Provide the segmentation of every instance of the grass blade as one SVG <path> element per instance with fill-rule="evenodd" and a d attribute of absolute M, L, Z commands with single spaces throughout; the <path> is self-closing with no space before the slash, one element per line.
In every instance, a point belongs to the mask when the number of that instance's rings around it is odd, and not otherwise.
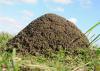
<path fill-rule="evenodd" d="M 100 22 L 96 22 L 98 23 L 94 24 L 94 26 L 93 26 L 88 30 L 87 31 L 85 34 L 90 33 L 93 29 L 99 25 L 100 25 Z"/>
<path fill-rule="evenodd" d="M 100 34 L 96 36 L 90 43 L 91 45 L 94 41 L 98 41 L 97 40 L 100 36 Z"/>

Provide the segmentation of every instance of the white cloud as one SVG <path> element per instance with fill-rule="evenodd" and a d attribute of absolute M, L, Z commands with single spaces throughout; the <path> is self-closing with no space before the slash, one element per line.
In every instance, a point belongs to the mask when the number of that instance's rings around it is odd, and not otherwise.
<path fill-rule="evenodd" d="M 8 17 L 0 17 L 0 30 L 4 32 L 15 33 L 19 32 L 22 28 L 22 25 L 16 20 L 12 18 Z"/>
<path fill-rule="evenodd" d="M 1 32 L 2 32 L 1 28 L 0 31 Z"/>
<path fill-rule="evenodd" d="M 11 0 L 0 0 L 0 4 L 8 5 L 12 5 L 13 3 L 13 1 Z"/>
<path fill-rule="evenodd" d="M 64 8 L 62 7 L 58 7 L 54 8 L 55 11 L 64 12 Z"/>
<path fill-rule="evenodd" d="M 44 0 L 45 4 L 46 2 L 46 7 L 49 9 L 54 10 L 52 11 L 64 12 L 65 8 L 63 5 L 67 5 L 72 4 L 74 0 Z M 59 5 L 50 5 L 53 3 L 58 4 L 62 4 L 58 6 Z"/>
<path fill-rule="evenodd" d="M 58 6 L 46 5 L 46 8 L 52 11 L 59 12 L 64 12 L 65 11 L 65 7 L 61 6 Z M 43 11 L 46 13 L 48 13 L 48 11 L 46 10 Z"/>
<path fill-rule="evenodd" d="M 0 0 L 0 4 L 9 5 L 18 4 L 16 3 L 21 3 L 32 4 L 36 4 L 37 2 L 37 0 Z"/>
<path fill-rule="evenodd" d="M 26 3 L 33 4 L 37 3 L 37 0 L 19 0 L 19 2 Z"/>
<path fill-rule="evenodd" d="M 75 18 L 71 18 L 68 20 L 75 24 L 77 23 L 77 19 Z"/>
<path fill-rule="evenodd" d="M 19 22 L 12 18 L 6 17 L 0 17 L 0 23 L 3 24 L 11 24 L 17 27 L 18 28 L 20 28 L 20 26 Z"/>
<path fill-rule="evenodd" d="M 34 17 L 34 13 L 32 11 L 28 10 L 25 10 L 21 11 L 21 12 L 23 20 L 26 20 L 24 21 L 29 20 L 33 17 Z"/>
<path fill-rule="evenodd" d="M 23 9 L 22 13 L 27 16 L 30 17 L 32 17 L 34 15 L 32 11 L 24 10 Z"/>
<path fill-rule="evenodd" d="M 91 6 L 92 2 L 92 0 L 78 0 L 80 1 L 80 5 L 83 7 L 87 8 Z"/>
<path fill-rule="evenodd" d="M 58 3 L 67 4 L 71 4 L 72 2 L 72 0 L 53 0 L 53 2 Z"/>
<path fill-rule="evenodd" d="M 56 3 L 65 4 L 67 5 L 72 3 L 74 1 L 72 0 L 44 0 L 44 2 L 52 2 Z"/>

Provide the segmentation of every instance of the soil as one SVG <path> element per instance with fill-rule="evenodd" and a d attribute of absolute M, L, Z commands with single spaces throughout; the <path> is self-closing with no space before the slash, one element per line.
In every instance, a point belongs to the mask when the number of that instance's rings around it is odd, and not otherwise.
<path fill-rule="evenodd" d="M 86 36 L 78 29 L 76 25 L 62 17 L 55 14 L 46 14 L 38 18 L 33 21 L 21 31 L 12 39 L 6 44 L 9 46 L 14 46 L 11 48 L 15 48 L 19 51 L 23 52 L 27 52 L 34 55 L 39 54 L 44 54 L 51 53 L 57 51 L 61 48 L 61 49 L 74 48 L 78 47 L 81 48 L 87 48 L 89 46 L 89 42 Z"/>

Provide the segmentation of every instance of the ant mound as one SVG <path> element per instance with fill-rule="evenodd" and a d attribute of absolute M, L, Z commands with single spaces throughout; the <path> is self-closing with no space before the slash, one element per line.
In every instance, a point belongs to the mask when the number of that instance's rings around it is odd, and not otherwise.
<path fill-rule="evenodd" d="M 87 38 L 76 26 L 74 26 L 76 25 L 62 17 L 55 14 L 46 14 L 42 16 L 33 21 L 20 32 L 12 39 L 8 41 L 7 45 L 11 45 L 13 47 L 10 49 L 15 48 L 19 51 L 22 52 L 27 52 L 33 55 L 35 55 L 39 53 L 40 54 L 46 54 L 53 51 L 56 52 L 54 51 L 59 51 L 60 48 L 64 49 L 71 48 L 77 48 L 75 47 L 83 48 L 87 48 L 89 46 L 89 42 Z"/>

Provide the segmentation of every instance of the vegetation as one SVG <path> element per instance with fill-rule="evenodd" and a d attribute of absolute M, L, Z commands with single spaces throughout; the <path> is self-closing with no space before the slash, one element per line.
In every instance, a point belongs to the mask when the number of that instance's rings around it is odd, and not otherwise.
<path fill-rule="evenodd" d="M 5 51 L 7 47 L 6 44 L 9 39 L 13 38 L 14 37 L 7 33 L 1 33 L 0 36 L 0 71 L 80 71 L 86 69 L 86 71 L 94 71 L 94 69 L 98 69 L 96 70 L 99 71 L 100 69 L 100 48 L 99 46 L 91 45 L 93 44 L 99 40 L 100 38 L 100 34 L 96 36 L 96 35 L 92 37 L 90 37 L 94 39 L 89 43 L 91 43 L 89 48 L 77 48 L 72 51 L 70 49 L 67 51 L 67 55 L 65 55 L 65 51 L 62 49 L 56 53 L 52 53 L 51 56 L 53 57 L 46 57 L 42 55 L 40 56 L 33 56 L 29 54 L 25 55 L 21 55 L 21 54 L 16 52 L 16 48 L 15 50 L 14 48 L 12 52 L 9 52 Z M 100 25 L 100 22 L 97 23 L 91 28 L 86 32 L 86 35 L 90 33 L 91 33 L 91 32 L 96 26 Z"/>

